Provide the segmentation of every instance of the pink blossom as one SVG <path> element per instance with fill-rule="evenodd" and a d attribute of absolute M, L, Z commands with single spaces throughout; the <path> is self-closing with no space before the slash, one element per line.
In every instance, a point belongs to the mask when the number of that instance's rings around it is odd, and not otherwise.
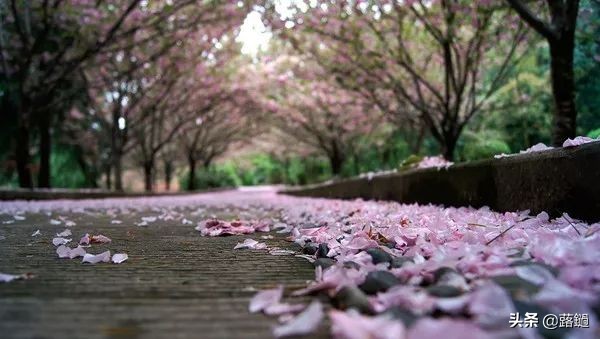
<path fill-rule="evenodd" d="M 249 311 L 253 313 L 261 311 L 273 305 L 277 305 L 281 299 L 283 292 L 283 286 L 280 285 L 276 288 L 262 291 L 258 292 L 251 300 L 249 306 Z"/>
<path fill-rule="evenodd" d="M 353 310 L 346 312 L 342 312 L 333 310 L 328 313 L 332 323 L 331 331 L 333 338 L 340 339 L 361 339 L 365 338 L 380 339 L 404 339 L 406 335 L 406 331 L 403 324 L 398 320 L 394 320 L 390 317 L 386 316 L 379 316 L 373 317 L 363 316 Z"/>
<path fill-rule="evenodd" d="M 295 335 L 304 335 L 309 334 L 316 330 L 321 322 L 324 315 L 322 304 L 318 301 L 315 300 L 301 313 L 284 324 L 275 328 L 272 332 L 276 338 Z"/>
<path fill-rule="evenodd" d="M 573 139 L 566 139 L 562 146 L 565 147 L 572 147 L 581 145 L 592 142 L 598 141 L 598 139 L 594 139 L 589 137 L 582 136 L 578 136 Z"/>

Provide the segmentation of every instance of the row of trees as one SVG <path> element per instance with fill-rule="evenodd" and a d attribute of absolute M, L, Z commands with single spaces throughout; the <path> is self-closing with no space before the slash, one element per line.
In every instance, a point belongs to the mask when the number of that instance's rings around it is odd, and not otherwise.
<path fill-rule="evenodd" d="M 549 44 L 552 86 L 555 104 L 553 142 L 557 145 L 576 134 L 576 117 L 573 61 L 576 21 L 579 10 L 579 0 L 537 2 L 513 0 L 509 1 L 492 0 L 486 1 L 438 0 L 430 1 L 324 1 L 296 2 L 281 15 L 280 3 L 274 2 L 267 13 L 266 20 L 299 53 L 308 57 L 333 78 L 338 86 L 360 97 L 381 112 L 400 129 L 405 129 L 407 139 L 416 141 L 415 151 L 419 151 L 419 140 L 425 131 L 437 141 L 443 155 L 448 159 L 453 159 L 457 143 L 466 125 L 479 113 L 498 110 L 492 96 L 514 75 L 518 64 L 538 39 L 529 27 L 546 39 Z"/>
<path fill-rule="evenodd" d="M 253 98 L 232 79 L 238 51 L 232 40 L 234 30 L 238 28 L 247 13 L 247 5 L 238 1 L 225 2 L 188 0 L 166 1 L 121 0 L 116 1 L 74 0 L 21 1 L 12 0 L 0 2 L 0 52 L 2 71 L 0 75 L 2 118 L 8 133 L 6 140 L 12 152 L 20 187 L 33 187 L 34 153 L 38 157 L 37 187 L 51 187 L 50 162 L 53 144 L 70 142 L 80 149 L 80 165 L 88 177 L 90 185 L 95 185 L 102 171 L 108 188 L 123 189 L 123 159 L 143 168 L 146 190 L 152 190 L 158 159 L 164 159 L 167 179 L 173 173 L 168 169 L 175 153 L 186 151 L 192 171 L 200 157 L 207 164 L 229 144 L 235 141 L 239 132 L 228 131 L 227 124 L 238 124 L 243 115 L 251 113 Z M 37 143 L 37 152 L 32 147 L 32 142 Z M 176 143 L 182 144 L 183 148 L 172 146 Z M 248 108 L 241 112 L 242 105 Z"/>
<path fill-rule="evenodd" d="M 89 187 L 102 184 L 108 189 L 124 190 L 125 170 L 135 168 L 143 173 L 145 190 L 153 190 L 161 168 L 167 190 L 178 168 L 187 168 L 187 189 L 197 189 L 197 175 L 234 146 L 263 138 L 272 157 L 291 164 L 292 154 L 324 156 L 334 176 L 342 174 L 353 164 L 352 174 L 375 168 L 365 160 L 380 164 L 398 162 L 399 155 L 441 152 L 448 160 L 456 157 L 477 158 L 481 152 L 464 145 L 491 138 L 490 126 L 502 126 L 506 133 L 523 136 L 523 140 L 510 142 L 515 151 L 540 140 L 549 126 L 544 98 L 550 91 L 554 101 L 552 141 L 557 144 L 576 134 L 576 79 L 575 39 L 584 30 L 593 42 L 599 26 L 576 24 L 581 11 L 578 0 L 547 1 L 489 0 L 484 1 L 448 0 L 375 1 L 371 0 L 276 1 L 126 0 L 13 0 L 0 2 L 0 103 L 2 110 L 0 153 L 10 168 L 14 164 L 20 187 L 51 187 L 53 150 L 67 145 Z M 235 35 L 250 11 L 259 12 L 273 36 L 270 49 L 253 57 L 242 55 Z M 597 22 L 600 5 L 594 0 L 583 1 L 583 8 L 594 13 L 590 22 Z M 592 118 L 594 107 L 588 105 L 584 111 L 588 126 L 600 122 Z M 580 53 L 593 65 L 594 47 Z M 505 143 L 483 153 L 511 151 Z M 551 90 L 544 91 L 546 72 L 552 79 Z M 549 73 L 537 67 L 547 59 Z M 594 82 L 588 79 L 588 91 L 594 92 Z M 548 48 L 538 48 L 546 41 Z"/>

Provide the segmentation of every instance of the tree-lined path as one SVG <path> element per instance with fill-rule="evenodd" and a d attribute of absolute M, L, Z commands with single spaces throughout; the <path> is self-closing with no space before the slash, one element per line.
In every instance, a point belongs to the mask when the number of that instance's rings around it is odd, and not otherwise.
<path fill-rule="evenodd" d="M 583 223 L 566 215 L 552 220 L 547 214 L 529 215 L 527 211 L 498 213 L 485 208 L 457 208 L 388 202 L 348 201 L 293 197 L 277 194 L 272 187 L 191 195 L 93 200 L 15 201 L 0 203 L 0 279 L 0 332 L 11 338 L 149 337 L 260 338 L 300 333 L 341 338 L 433 338 L 445 333 L 451 338 L 513 338 L 564 337 L 568 332 L 579 338 L 597 338 L 598 276 L 600 265 L 600 224 Z M 510 327 L 509 315 L 516 312 L 524 313 L 585 315 L 587 323 L 556 330 Z M 110 254 L 127 253 L 128 259 L 118 265 Z M 111 250 L 105 258 L 94 256 Z"/>
<path fill-rule="evenodd" d="M 0 203 L 0 273 L 32 273 L 35 277 L 29 280 L 0 284 L 0 332 L 4 338 L 146 338 L 158 337 L 235 338 L 267 338 L 276 320 L 248 312 L 248 300 L 259 290 L 283 284 L 290 290 L 302 288 L 313 276 L 313 267 L 307 260 L 290 256 L 273 256 L 265 252 L 232 250 L 234 246 L 246 237 L 240 236 L 212 238 L 202 237 L 194 228 L 196 221 L 215 216 L 221 218 L 243 217 L 247 218 L 278 217 L 277 210 L 247 210 L 241 206 L 215 206 L 203 197 L 190 196 L 185 198 L 165 198 L 138 199 L 142 206 L 135 206 L 136 202 L 125 200 L 105 201 L 111 208 L 92 207 L 92 211 L 77 212 L 78 205 L 91 207 L 99 201 L 70 202 L 66 204 L 68 211 L 51 208 L 42 212 L 27 212 L 12 224 L 5 223 L 13 219 L 12 208 L 60 207 L 58 203 Z M 81 263 L 81 259 L 58 259 L 52 239 L 67 228 L 73 231 L 73 244 L 85 233 L 102 234 L 111 238 L 112 243 L 92 246 L 88 252 L 99 253 L 105 250 L 128 253 L 129 259 L 122 264 L 103 263 L 94 265 Z M 275 234 L 275 239 L 260 240 L 272 245 L 294 250 L 299 247 L 283 240 L 284 236 Z M 137 226 L 142 217 L 159 216 L 164 212 L 171 213 L 174 220 L 166 216 L 146 226 Z M 170 200 L 191 201 L 174 209 L 166 208 Z M 76 224 L 65 228 L 65 221 L 53 226 L 49 220 L 61 220 L 60 216 Z M 182 216 L 194 221 L 194 225 L 182 224 Z M 120 213 L 121 208 L 132 208 L 131 212 Z M 41 235 L 31 237 L 37 229 Z M 122 224 L 110 223 L 118 219 Z"/>

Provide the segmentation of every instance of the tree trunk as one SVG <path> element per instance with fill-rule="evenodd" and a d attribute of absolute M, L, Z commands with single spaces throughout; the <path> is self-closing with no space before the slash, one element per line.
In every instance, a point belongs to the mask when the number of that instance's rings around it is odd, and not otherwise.
<path fill-rule="evenodd" d="M 551 66 L 552 87 L 554 99 L 555 107 L 553 119 L 553 132 L 552 137 L 554 146 L 562 146 L 563 142 L 568 138 L 572 138 L 576 136 L 576 121 L 577 113 L 575 103 L 575 87 L 573 65 L 574 37 L 562 37 L 561 40 L 550 42 Z"/>
<path fill-rule="evenodd" d="M 422 126 L 418 128 L 417 136 L 414 142 L 409 142 L 410 147 L 412 154 L 419 154 L 421 151 L 422 145 L 423 145 L 426 133 L 426 128 Z"/>
<path fill-rule="evenodd" d="M 550 48 L 552 88 L 555 106 L 553 120 L 553 132 L 552 137 L 554 146 L 561 146 L 565 139 L 574 137 L 576 133 L 576 120 L 577 114 L 575 102 L 575 90 L 573 64 L 575 41 L 575 32 L 577 25 L 577 18 L 579 11 L 580 0 L 556 1 L 547 1 L 550 22 L 545 22 L 526 6 L 525 1 L 507 0 L 510 5 L 527 24 L 547 39 Z"/>
<path fill-rule="evenodd" d="M 336 142 L 332 140 L 331 143 L 331 151 L 328 156 L 333 176 L 339 176 L 341 173 L 343 164 L 345 160 L 345 155 L 340 151 L 340 147 L 339 146 Z"/>
<path fill-rule="evenodd" d="M 119 191 L 123 191 L 122 172 L 122 158 L 121 153 L 117 152 L 113 154 L 114 179 L 115 189 L 115 190 Z"/>
<path fill-rule="evenodd" d="M 40 135 L 39 145 L 40 163 L 40 168 L 38 174 L 38 187 L 45 188 L 51 188 L 51 170 L 50 165 L 51 151 L 51 136 L 50 125 L 51 119 L 47 112 L 43 112 L 39 118 L 38 128 Z"/>
<path fill-rule="evenodd" d="M 112 175 L 111 166 L 110 164 L 107 164 L 105 170 L 105 184 L 107 189 L 109 190 L 112 188 L 112 184 L 111 175 Z"/>
<path fill-rule="evenodd" d="M 354 172 L 354 175 L 359 175 L 360 173 L 360 160 L 358 154 L 354 153 L 353 152 L 352 156 Z"/>
<path fill-rule="evenodd" d="M 89 166 L 84 157 L 83 151 L 80 147 L 76 147 L 74 151 L 75 153 L 76 159 L 81 171 L 86 179 L 86 186 L 93 188 L 98 188 L 97 177 L 98 179 L 98 174 L 97 170 L 95 166 Z"/>
<path fill-rule="evenodd" d="M 116 191 L 123 191 L 122 172 L 123 141 L 121 133 L 118 127 L 118 123 L 120 115 L 118 110 L 114 109 L 112 115 L 111 138 L 111 161 L 114 173 L 114 185 Z"/>
<path fill-rule="evenodd" d="M 148 192 L 151 192 L 153 188 L 153 175 L 154 161 L 152 160 L 147 160 L 149 161 L 145 161 L 143 166 L 144 168 L 145 190 Z"/>
<path fill-rule="evenodd" d="M 454 157 L 454 155 L 457 143 L 460 133 L 456 133 L 458 134 L 448 134 L 444 135 L 444 140 L 440 140 L 442 154 L 445 159 L 449 161 L 453 161 Z"/>
<path fill-rule="evenodd" d="M 342 170 L 342 166 L 344 161 L 340 153 L 338 152 L 334 152 L 329 156 L 329 160 L 332 172 L 333 175 L 336 176 L 340 175 Z"/>
<path fill-rule="evenodd" d="M 192 191 L 196 189 L 196 177 L 195 172 L 196 174 L 196 160 L 192 157 L 188 157 L 188 165 L 189 167 L 187 191 Z"/>
<path fill-rule="evenodd" d="M 31 159 L 29 147 L 30 137 L 30 133 L 27 118 L 24 112 L 20 111 L 18 114 L 18 125 L 16 145 L 16 157 L 19 186 L 23 188 L 33 188 L 33 184 L 31 172 Z"/>
<path fill-rule="evenodd" d="M 165 183 L 165 187 L 166 191 L 169 191 L 170 189 L 170 185 L 172 177 L 173 167 L 172 162 L 170 161 L 165 161 L 164 165 Z"/>

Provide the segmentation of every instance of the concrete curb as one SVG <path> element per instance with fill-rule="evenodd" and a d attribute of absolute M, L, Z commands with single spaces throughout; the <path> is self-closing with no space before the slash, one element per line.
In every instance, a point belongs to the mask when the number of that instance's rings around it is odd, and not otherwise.
<path fill-rule="evenodd" d="M 530 209 L 533 214 L 545 211 L 554 216 L 559 216 L 565 212 L 573 217 L 591 222 L 600 221 L 600 141 L 574 147 L 562 148 L 541 152 L 518 155 L 497 159 L 491 159 L 454 165 L 446 169 L 416 169 L 366 178 L 354 178 L 304 187 L 286 189 L 279 192 L 296 196 L 303 196 L 348 199 L 389 200 L 405 203 L 438 204 L 449 206 L 470 206 L 477 207 L 488 206 L 494 210 L 504 212 Z"/>

